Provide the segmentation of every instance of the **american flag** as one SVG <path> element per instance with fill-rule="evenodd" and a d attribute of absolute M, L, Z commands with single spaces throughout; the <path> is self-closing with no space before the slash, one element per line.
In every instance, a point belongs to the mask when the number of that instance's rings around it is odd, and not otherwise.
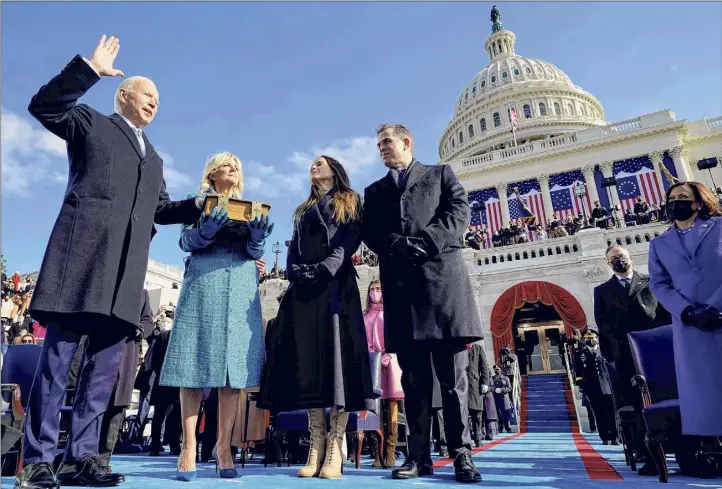
<path fill-rule="evenodd" d="M 615 169 L 616 185 L 623 213 L 629 208 L 633 210 L 636 196 L 642 195 L 643 199 L 650 205 L 659 204 L 663 199 L 663 192 L 653 168 L 653 165 L 646 156 L 622 161 L 615 164 Z"/>
<path fill-rule="evenodd" d="M 547 220 L 542 196 L 538 182 L 535 180 L 528 180 L 523 182 L 513 183 L 508 185 L 508 202 L 511 219 L 516 219 L 523 216 L 523 207 L 514 192 L 514 188 L 518 188 L 520 194 L 531 212 L 537 219 L 537 225 L 542 226 L 546 226 Z M 530 230 L 529 236 L 533 241 L 535 233 Z"/>
<path fill-rule="evenodd" d="M 559 216 L 560 220 L 566 218 L 568 215 L 579 216 L 583 215 L 583 205 L 588 217 L 590 214 L 591 205 L 587 185 L 581 171 L 576 170 L 550 176 L 550 193 L 553 209 Z M 575 193 L 575 186 L 577 182 L 583 183 L 587 192 L 584 202 Z"/>
<path fill-rule="evenodd" d="M 468 194 L 468 199 L 472 208 L 470 223 L 474 229 L 479 230 L 485 227 L 488 231 L 487 240 L 484 244 L 484 248 L 491 247 L 491 235 L 497 231 L 502 227 L 502 221 L 501 208 L 498 196 L 498 191 L 494 188 L 488 188 L 488 189 L 473 191 Z M 475 204 L 485 203 L 486 207 L 481 210 L 474 210 Z"/>
<path fill-rule="evenodd" d="M 511 108 L 509 112 L 510 121 L 512 125 L 512 128 L 514 128 L 518 125 L 518 121 L 519 121 L 517 112 L 515 108 Z"/>

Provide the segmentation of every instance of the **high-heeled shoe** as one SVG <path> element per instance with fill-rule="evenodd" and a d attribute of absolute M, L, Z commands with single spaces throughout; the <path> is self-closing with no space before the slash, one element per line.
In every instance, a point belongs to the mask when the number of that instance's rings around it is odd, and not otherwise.
<path fill-rule="evenodd" d="M 213 458 L 215 459 L 215 463 L 216 473 L 220 478 L 229 478 L 229 479 L 238 477 L 238 473 L 235 468 L 227 469 L 219 469 L 219 458 L 217 455 L 217 451 L 215 446 L 212 453 Z"/>
<path fill-rule="evenodd" d="M 180 471 L 178 470 L 176 474 L 176 479 L 180 481 L 189 482 L 194 481 L 197 477 L 197 470 L 187 471 Z M 182 450 L 179 458 L 183 457 L 184 451 Z"/>

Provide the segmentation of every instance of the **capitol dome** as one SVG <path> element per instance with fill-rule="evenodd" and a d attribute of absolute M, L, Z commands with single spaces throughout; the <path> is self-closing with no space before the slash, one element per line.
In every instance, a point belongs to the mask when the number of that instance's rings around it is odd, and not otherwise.
<path fill-rule="evenodd" d="M 443 134 L 439 146 L 439 154 L 443 163 L 453 159 L 468 157 L 512 146 L 513 142 L 511 116 L 513 108 L 518 119 L 515 133 L 517 145 L 541 139 L 548 139 L 594 126 L 605 125 L 603 107 L 595 97 L 574 84 L 562 70 L 547 61 L 520 56 L 515 53 L 516 34 L 503 28 L 499 11 L 494 7 L 492 11 L 492 35 L 486 40 L 485 48 L 489 57 L 489 64 L 481 70 L 463 90 L 457 100 L 454 115 Z"/>

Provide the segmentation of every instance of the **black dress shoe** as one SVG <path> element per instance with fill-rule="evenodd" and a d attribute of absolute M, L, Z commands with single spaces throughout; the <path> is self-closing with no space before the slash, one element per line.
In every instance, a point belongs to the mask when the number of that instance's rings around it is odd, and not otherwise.
<path fill-rule="evenodd" d="M 432 465 L 418 465 L 414 460 L 407 459 L 402 465 L 402 466 L 392 471 L 392 479 L 411 479 L 431 475 L 434 473 Z"/>
<path fill-rule="evenodd" d="M 473 463 L 471 454 L 468 450 L 458 454 L 454 461 L 455 477 L 456 481 L 462 483 L 474 483 L 481 482 L 482 478 L 480 473 Z"/>
<path fill-rule="evenodd" d="M 51 465 L 45 462 L 33 463 L 25 465 L 16 479 L 15 485 L 15 489 L 58 489 L 59 487 L 56 481 Z"/>
<path fill-rule="evenodd" d="M 643 476 L 658 476 L 658 471 L 656 467 L 652 461 L 646 461 L 642 467 L 637 471 L 638 475 Z"/>
<path fill-rule="evenodd" d="M 97 459 L 91 457 L 83 460 L 81 468 L 78 472 L 71 472 L 62 474 L 58 474 L 58 481 L 61 486 L 107 487 L 117 486 L 125 481 L 125 477 L 121 474 L 106 472 Z"/>
<path fill-rule="evenodd" d="M 446 446 L 442 446 L 438 452 L 440 457 L 444 458 L 448 458 L 449 456 L 449 452 L 447 447 Z"/>

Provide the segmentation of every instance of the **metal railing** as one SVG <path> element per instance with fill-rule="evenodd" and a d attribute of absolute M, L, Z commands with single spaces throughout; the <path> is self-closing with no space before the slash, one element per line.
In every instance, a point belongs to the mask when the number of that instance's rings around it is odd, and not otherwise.
<path fill-rule="evenodd" d="M 577 403 L 577 391 L 575 388 L 575 383 L 573 373 L 572 366 L 569 354 L 568 346 L 565 345 L 564 350 L 565 361 L 566 367 L 567 377 L 569 382 L 570 388 L 572 394 L 577 422 L 578 427 L 580 432 L 583 432 L 581 419 L 580 416 L 581 400 Z"/>
<path fill-rule="evenodd" d="M 521 408 L 520 404 L 521 396 L 521 383 L 522 381 L 518 365 L 518 356 L 513 365 L 513 383 L 511 396 L 514 418 L 516 421 L 516 433 L 520 432 L 521 426 L 520 414 Z"/>

